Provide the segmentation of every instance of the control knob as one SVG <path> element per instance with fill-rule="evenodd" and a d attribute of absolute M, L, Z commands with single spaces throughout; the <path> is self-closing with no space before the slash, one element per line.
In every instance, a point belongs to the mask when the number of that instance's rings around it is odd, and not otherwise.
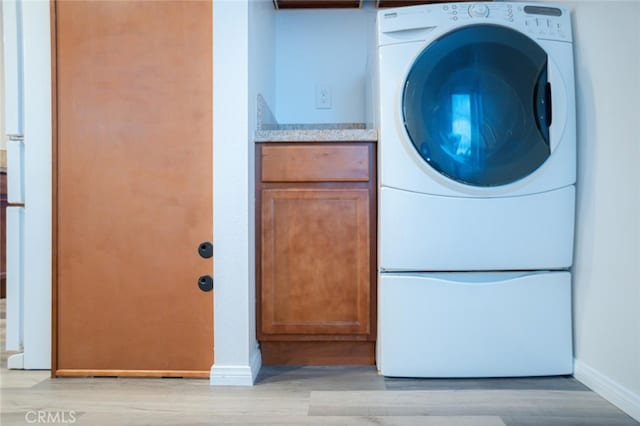
<path fill-rule="evenodd" d="M 468 11 L 470 16 L 473 17 L 487 17 L 489 14 L 489 9 L 487 5 L 478 3 L 480 4 L 474 4 L 470 6 Z"/>

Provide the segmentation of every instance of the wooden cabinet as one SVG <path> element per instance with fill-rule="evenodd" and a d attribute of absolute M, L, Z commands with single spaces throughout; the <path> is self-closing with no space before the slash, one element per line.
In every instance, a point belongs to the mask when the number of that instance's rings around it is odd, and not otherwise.
<path fill-rule="evenodd" d="M 370 143 L 264 143 L 257 146 L 257 253 L 258 273 L 257 286 L 258 338 L 261 342 L 264 364 L 370 364 L 374 362 L 375 318 L 375 268 L 376 248 L 375 230 L 376 216 L 374 144 Z"/>

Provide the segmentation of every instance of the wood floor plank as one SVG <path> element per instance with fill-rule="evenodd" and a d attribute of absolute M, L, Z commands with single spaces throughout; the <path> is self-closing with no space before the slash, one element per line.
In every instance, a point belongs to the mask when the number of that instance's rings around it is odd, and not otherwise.
<path fill-rule="evenodd" d="M 294 389 L 299 391 L 326 390 L 385 390 L 385 378 L 378 374 L 375 366 L 336 367 L 316 366 L 295 367 L 289 366 L 264 366 L 259 373 L 256 385 L 261 386 L 276 386 L 282 389 Z"/>
<path fill-rule="evenodd" d="M 470 390 L 476 389 L 489 390 L 555 390 L 578 391 L 590 391 L 590 389 L 570 376 L 555 376 L 551 377 L 496 378 L 470 379 L 424 379 L 402 378 L 384 378 L 385 389 L 392 390 Z"/>
<path fill-rule="evenodd" d="M 622 413 L 617 416 L 595 416 L 591 417 L 561 416 L 503 416 L 502 418 L 507 426 L 637 426 L 639 423 Z"/>
<path fill-rule="evenodd" d="M 507 416 L 511 415 L 530 416 L 561 416 L 583 418 L 598 416 L 606 418 L 619 416 L 621 411 L 593 392 L 523 390 L 518 391 L 504 390 L 454 390 L 450 391 L 366 391 L 362 392 L 340 391 L 335 392 L 317 391 L 311 392 L 309 415 L 328 416 L 383 416 L 406 415 L 480 415 Z"/>
<path fill-rule="evenodd" d="M 136 426 L 140 425 L 175 426 L 232 425 L 253 425 L 258 426 L 265 425 L 316 426 L 333 425 L 356 426 L 384 425 L 407 426 L 505 426 L 504 422 L 498 417 L 492 416 L 485 417 L 471 416 L 434 416 L 430 417 L 418 416 L 382 417 L 318 417 L 296 416 L 213 416 L 206 414 L 195 414 L 187 413 L 179 415 L 167 415 L 159 416 L 153 413 L 137 413 L 134 417 L 130 414 L 114 413 L 90 413 L 74 412 L 72 417 L 76 420 L 72 423 L 81 426 L 106 426 L 121 425 Z M 25 415 L 21 413 L 1 415 L 2 425 L 25 425 Z M 69 419 L 70 413 L 66 413 Z"/>
<path fill-rule="evenodd" d="M 4 393 L 9 392 L 14 388 L 30 388 L 44 381 L 48 380 L 51 372 L 38 370 L 33 371 L 15 370 L 11 370 L 3 369 L 0 373 L 0 390 Z"/>
<path fill-rule="evenodd" d="M 210 388 L 199 391 L 187 391 L 179 386 L 174 392 L 160 387 L 153 391 L 136 389 L 135 385 L 130 383 L 119 389 L 100 390 L 96 388 L 89 391 L 82 389 L 59 389 L 55 390 L 17 389 L 2 398 L 1 407 L 2 413 L 24 413 L 35 408 L 50 411 L 75 411 L 91 413 L 123 413 L 133 417 L 137 414 L 143 412 L 155 413 L 159 418 L 165 415 L 181 415 L 187 413 L 202 415 L 212 415 L 233 416 L 252 415 L 267 416 L 308 415 L 308 393 L 302 394 L 256 393 L 249 390 L 235 392 L 229 389 Z"/>

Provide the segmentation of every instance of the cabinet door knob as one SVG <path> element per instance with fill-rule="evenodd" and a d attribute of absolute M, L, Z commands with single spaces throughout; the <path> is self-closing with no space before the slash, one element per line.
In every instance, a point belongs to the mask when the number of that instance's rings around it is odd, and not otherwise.
<path fill-rule="evenodd" d="M 198 252 L 201 257 L 207 259 L 207 258 L 211 258 L 213 255 L 213 245 L 211 242 L 205 241 L 200 244 L 198 248 Z"/>
<path fill-rule="evenodd" d="M 209 275 L 204 275 L 199 277 L 198 282 L 198 286 L 202 291 L 207 292 L 211 291 L 213 288 L 213 278 Z"/>

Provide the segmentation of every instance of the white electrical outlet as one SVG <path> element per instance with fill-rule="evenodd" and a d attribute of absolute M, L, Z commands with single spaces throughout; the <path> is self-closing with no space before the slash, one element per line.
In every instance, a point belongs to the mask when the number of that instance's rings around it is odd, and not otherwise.
<path fill-rule="evenodd" d="M 316 109 L 332 109 L 332 94 L 331 87 L 327 85 L 316 85 L 315 96 L 315 105 Z"/>

